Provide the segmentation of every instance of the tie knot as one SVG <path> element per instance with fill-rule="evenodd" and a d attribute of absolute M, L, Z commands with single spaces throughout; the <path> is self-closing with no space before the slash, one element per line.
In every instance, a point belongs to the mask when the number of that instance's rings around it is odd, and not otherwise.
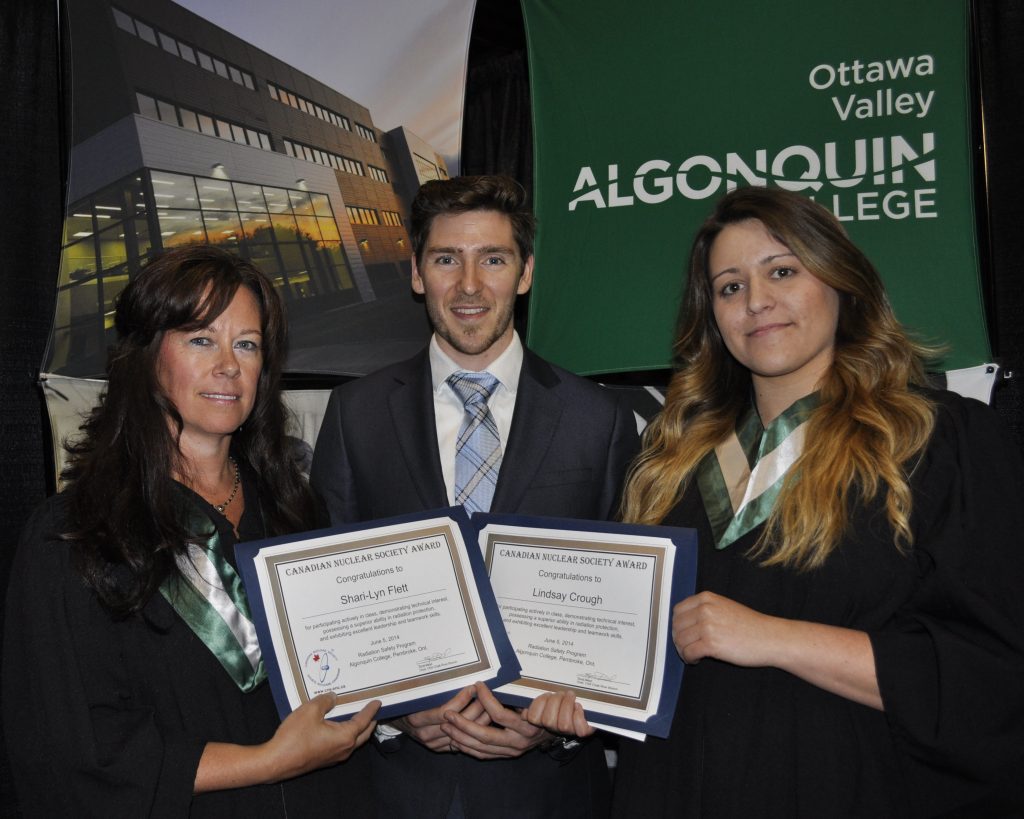
<path fill-rule="evenodd" d="M 497 378 L 488 372 L 467 372 L 461 371 L 452 374 L 447 380 L 452 389 L 459 397 L 465 406 L 472 406 L 487 402 L 499 382 Z"/>

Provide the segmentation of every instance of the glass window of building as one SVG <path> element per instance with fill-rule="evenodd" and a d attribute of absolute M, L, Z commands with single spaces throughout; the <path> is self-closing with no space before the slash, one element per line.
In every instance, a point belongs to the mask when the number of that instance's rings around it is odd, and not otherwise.
<path fill-rule="evenodd" d="M 207 241 L 206 235 L 200 211 L 168 208 L 157 210 L 157 217 L 162 247 L 169 248 L 199 242 Z"/>
<path fill-rule="evenodd" d="M 195 112 L 184 108 L 179 108 L 179 112 L 182 124 L 183 127 L 196 132 L 200 132 L 200 127 L 197 115 Z"/>
<path fill-rule="evenodd" d="M 236 204 L 232 189 L 231 182 L 198 177 L 197 182 L 200 207 L 204 210 L 235 210 Z"/>
<path fill-rule="evenodd" d="M 379 225 L 379 220 L 376 211 L 368 208 L 356 206 L 348 206 L 346 209 L 348 213 L 351 224 L 374 225 Z"/>
<path fill-rule="evenodd" d="M 152 171 L 150 175 L 153 188 L 154 203 L 156 208 L 188 208 L 197 209 L 199 205 L 195 184 L 194 177 L 185 175 L 156 171 Z"/>
<path fill-rule="evenodd" d="M 251 74 L 218 58 L 197 50 L 162 31 L 158 31 L 152 26 L 119 9 L 111 7 L 116 24 L 125 31 L 135 34 L 146 42 L 160 47 L 166 52 L 182 59 L 194 65 L 198 63 L 204 69 L 215 73 L 238 84 L 255 91 L 255 81 Z"/>
<path fill-rule="evenodd" d="M 281 265 L 276 248 L 272 241 L 265 243 L 247 243 L 248 257 L 261 271 L 277 282 L 281 282 Z M 268 233 L 272 239 L 272 234 Z"/>
<path fill-rule="evenodd" d="M 217 136 L 216 128 L 213 118 L 200 112 L 197 116 L 199 122 L 200 130 L 204 135 Z"/>
<path fill-rule="evenodd" d="M 285 211 L 290 211 L 290 203 L 288 197 L 288 192 L 284 189 L 266 186 L 263 186 L 263 193 L 270 213 L 279 213 Z"/>
<path fill-rule="evenodd" d="M 266 212 L 266 204 L 264 200 L 262 186 L 256 185 L 234 182 L 231 185 L 239 211 L 243 212 Z"/>
<path fill-rule="evenodd" d="M 294 215 L 289 211 L 285 212 L 271 213 L 271 222 L 276 238 L 280 241 L 295 241 L 298 237 L 298 230 Z"/>
<path fill-rule="evenodd" d="M 242 225 L 243 237 L 248 243 L 273 243 L 273 238 L 270 217 L 264 212 L 263 214 L 251 213 L 241 213 L 240 220 Z"/>
<path fill-rule="evenodd" d="M 336 242 L 340 240 L 340 233 L 336 222 L 333 217 L 327 218 L 318 218 L 317 220 L 321 236 L 325 242 Z"/>
<path fill-rule="evenodd" d="M 158 32 L 159 40 L 162 48 L 169 53 L 177 57 L 179 56 L 178 45 L 176 40 L 163 32 Z"/>
<path fill-rule="evenodd" d="M 76 211 L 68 214 L 65 219 L 63 228 L 64 232 L 63 239 L 63 244 L 68 245 L 78 240 L 92 236 L 94 232 L 94 228 L 92 214 L 88 212 L 80 212 Z"/>
<path fill-rule="evenodd" d="M 153 119 L 159 119 L 159 115 L 155 99 L 147 95 L 136 92 L 136 98 L 139 109 L 139 113 L 143 116 Z"/>
<path fill-rule="evenodd" d="M 314 212 L 312 201 L 309 193 L 300 191 L 290 191 L 289 194 L 290 201 L 293 211 L 297 215 L 312 215 Z"/>
<path fill-rule="evenodd" d="M 297 227 L 300 234 L 303 238 L 312 240 L 318 243 L 323 239 L 316 217 L 310 216 L 296 216 Z"/>
<path fill-rule="evenodd" d="M 127 253 L 124 233 L 120 224 L 98 233 L 99 268 L 105 270 L 123 265 L 127 260 Z M 117 289 L 108 286 L 104 288 L 104 312 L 113 310 L 112 299 L 127 282 L 126 276 Z M 110 284 L 109 277 L 106 284 Z"/>
<path fill-rule="evenodd" d="M 120 189 L 107 189 L 96 194 L 93 198 L 93 213 L 102 221 L 109 219 L 116 222 L 133 214 L 133 203 L 132 194 L 136 192 L 141 193 L 141 186 L 136 186 L 135 188 L 127 191 Z"/>
<path fill-rule="evenodd" d="M 333 212 L 330 205 L 330 201 L 327 195 L 319 193 L 310 193 L 309 195 L 313 213 L 320 217 L 329 216 L 333 217 Z"/>
<path fill-rule="evenodd" d="M 320 192 L 309 192 L 145 169 L 72 205 L 66 215 L 54 339 L 46 369 L 71 375 L 101 375 L 106 347 L 111 342 L 113 301 L 151 251 L 197 242 L 220 244 L 252 260 L 271 277 L 287 301 L 331 295 L 335 304 L 358 299 L 328 195 Z"/>
<path fill-rule="evenodd" d="M 154 29 L 148 25 L 140 21 L 136 20 L 136 26 L 139 38 L 155 46 L 158 44 Z"/>
<path fill-rule="evenodd" d="M 204 210 L 202 214 L 209 241 L 213 243 L 224 243 L 237 245 L 241 237 L 242 232 L 239 214 L 234 211 L 210 211 Z"/>
<path fill-rule="evenodd" d="M 156 102 L 160 121 L 177 126 L 179 123 L 176 110 L 174 105 L 159 99 Z"/>
<path fill-rule="evenodd" d="M 133 18 L 129 15 L 114 6 L 112 10 L 116 25 L 123 30 L 133 35 L 136 34 Z"/>
<path fill-rule="evenodd" d="M 438 179 L 440 178 L 438 167 L 431 161 L 414 152 L 413 157 L 418 179 L 421 184 L 427 181 Z"/>

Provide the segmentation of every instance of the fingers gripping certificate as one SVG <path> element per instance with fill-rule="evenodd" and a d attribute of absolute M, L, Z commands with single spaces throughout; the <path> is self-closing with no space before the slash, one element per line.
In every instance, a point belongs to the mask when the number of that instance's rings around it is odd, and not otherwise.
<path fill-rule="evenodd" d="M 672 603 L 692 592 L 695 578 L 696 544 L 693 532 L 686 530 L 568 521 L 524 520 L 506 516 L 473 516 L 481 527 L 480 540 L 492 585 L 505 625 L 522 667 L 522 678 L 498 690 L 510 703 L 525 702 L 547 691 L 573 690 L 592 723 L 608 729 L 666 736 L 683 668 L 672 644 L 670 626 Z"/>
<path fill-rule="evenodd" d="M 497 684 L 517 676 L 518 666 L 500 621 L 468 520 L 461 509 L 446 510 L 450 515 L 374 522 L 373 528 L 306 533 L 300 537 L 239 545 L 239 556 L 271 683 L 282 716 L 325 690 L 340 696 L 331 718 L 353 714 L 372 698 L 382 700 L 381 716 L 406 713 L 443 702 L 454 691 L 478 679 Z M 464 530 L 469 533 L 471 549 L 467 549 Z"/>

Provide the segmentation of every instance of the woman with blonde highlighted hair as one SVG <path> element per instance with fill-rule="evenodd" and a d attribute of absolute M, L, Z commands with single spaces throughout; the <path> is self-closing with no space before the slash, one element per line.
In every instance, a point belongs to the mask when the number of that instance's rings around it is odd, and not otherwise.
<path fill-rule="evenodd" d="M 695 527 L 700 539 L 698 593 L 674 606 L 672 640 L 687 666 L 670 738 L 622 745 L 614 810 L 620 816 L 806 817 L 1022 816 L 1018 779 L 1024 757 L 1024 632 L 1023 471 L 1017 453 L 1001 439 L 995 415 L 981 403 L 927 387 L 923 364 L 931 350 L 909 339 L 894 316 L 877 272 L 830 212 L 801 195 L 777 189 L 747 188 L 726 195 L 694 241 L 675 349 L 678 365 L 661 414 L 650 426 L 624 492 L 625 521 Z"/>

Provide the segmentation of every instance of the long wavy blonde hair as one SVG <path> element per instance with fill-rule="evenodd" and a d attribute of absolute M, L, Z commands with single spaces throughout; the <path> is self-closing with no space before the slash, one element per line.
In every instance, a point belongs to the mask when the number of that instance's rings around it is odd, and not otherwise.
<path fill-rule="evenodd" d="M 643 451 L 631 469 L 624 492 L 622 514 L 624 521 L 659 524 L 680 498 L 703 458 L 730 434 L 751 400 L 751 374 L 727 351 L 713 315 L 713 297 L 707 266 L 711 246 L 725 225 L 758 219 L 775 239 L 789 248 L 814 276 L 838 292 L 840 304 L 833 362 L 819 387 L 820 402 L 809 418 L 803 453 L 789 471 L 771 515 L 751 554 L 765 564 L 807 569 L 822 565 L 847 529 L 850 502 L 867 502 L 882 493 L 896 549 L 911 545 L 911 496 L 906 469 L 927 442 L 934 426 L 934 405 L 916 386 L 926 385 L 924 363 L 937 351 L 910 339 L 895 317 L 877 271 L 829 211 L 804 196 L 775 188 L 740 188 L 724 196 L 697 233 L 692 249 L 674 351 L 677 370 L 669 385 L 664 409 L 645 431 Z"/>

